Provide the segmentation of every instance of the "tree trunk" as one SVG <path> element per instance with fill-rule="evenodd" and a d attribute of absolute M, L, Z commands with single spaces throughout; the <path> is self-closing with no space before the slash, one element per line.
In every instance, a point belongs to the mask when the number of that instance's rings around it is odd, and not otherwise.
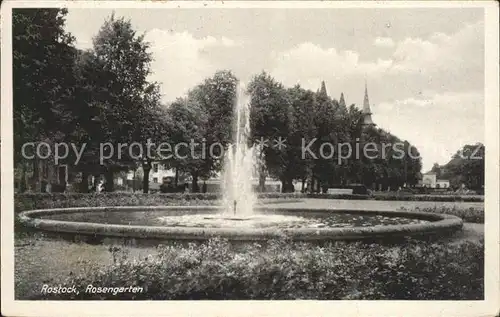
<path fill-rule="evenodd" d="M 261 192 L 265 192 L 265 188 L 266 172 L 265 168 L 264 155 L 263 148 L 260 149 L 259 158 L 259 178 L 258 191 Z"/>
<path fill-rule="evenodd" d="M 311 180 L 310 182 L 311 184 L 310 189 L 310 193 L 314 193 L 315 191 L 315 187 L 316 183 L 315 180 L 314 175 L 311 176 Z"/>
<path fill-rule="evenodd" d="M 36 158 L 36 155 L 33 161 L 33 174 L 31 184 L 31 186 L 34 192 L 41 192 L 41 177 L 39 159 Z"/>
<path fill-rule="evenodd" d="M 111 169 L 107 169 L 105 173 L 105 181 L 106 179 L 105 186 L 105 191 L 108 192 L 113 192 L 114 190 L 114 174 L 112 170 Z"/>
<path fill-rule="evenodd" d="M 177 189 L 178 188 L 178 184 L 179 176 L 178 168 L 176 166 L 175 171 L 174 187 Z"/>
<path fill-rule="evenodd" d="M 98 191 L 98 187 L 100 178 L 100 174 L 99 173 L 95 173 L 94 175 L 93 173 L 94 181 L 93 179 L 93 184 L 92 188 L 94 192 L 97 192 Z"/>
<path fill-rule="evenodd" d="M 313 181 L 313 174 L 312 167 L 307 167 L 306 174 L 306 187 L 305 192 L 312 193 Z"/>
<path fill-rule="evenodd" d="M 295 191 L 294 188 L 293 183 L 293 179 L 288 177 L 286 177 L 282 182 L 282 191 L 285 193 L 290 193 Z"/>
<path fill-rule="evenodd" d="M 84 193 L 88 193 L 88 181 L 89 173 L 86 171 L 82 171 L 82 177 L 81 181 L 79 185 L 79 192 Z"/>
<path fill-rule="evenodd" d="M 265 187 L 266 175 L 262 169 L 260 174 L 259 172 L 259 180 L 258 191 L 261 192 L 265 192 Z"/>
<path fill-rule="evenodd" d="M 19 186 L 19 192 L 22 193 L 26 191 L 26 163 L 23 161 L 21 164 L 21 176 Z"/>
<path fill-rule="evenodd" d="M 305 180 L 303 177 L 302 182 L 301 189 L 301 193 L 304 193 L 305 189 L 306 178 Z"/>
<path fill-rule="evenodd" d="M 132 182 L 132 187 L 133 193 L 135 193 L 136 187 L 136 170 L 134 167 Z"/>
<path fill-rule="evenodd" d="M 197 193 L 199 192 L 198 181 L 198 177 L 197 173 L 192 173 L 192 191 L 193 193 Z"/>
<path fill-rule="evenodd" d="M 151 168 L 150 164 L 146 164 L 143 164 L 143 193 L 149 193 L 149 175 Z"/>

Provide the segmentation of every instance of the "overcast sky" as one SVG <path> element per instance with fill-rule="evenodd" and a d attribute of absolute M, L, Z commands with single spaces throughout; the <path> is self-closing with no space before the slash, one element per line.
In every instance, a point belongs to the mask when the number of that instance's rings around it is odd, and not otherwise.
<path fill-rule="evenodd" d="M 288 87 L 298 83 L 315 91 L 325 81 L 329 95 L 337 99 L 343 91 L 347 103 L 362 107 L 365 77 L 367 81 L 373 119 L 378 126 L 414 144 L 422 155 L 425 173 L 435 161 L 443 165 L 464 144 L 484 141 L 484 14 L 482 9 L 267 9 L 127 9 L 115 10 L 115 15 L 130 19 L 135 29 L 146 34 L 146 40 L 150 42 L 154 59 L 152 79 L 161 82 L 165 101 L 173 100 L 219 69 L 230 69 L 244 82 L 264 69 Z M 105 9 L 69 9 L 67 28 L 76 38 L 78 48 L 92 47 L 92 38 L 112 11 Z"/>

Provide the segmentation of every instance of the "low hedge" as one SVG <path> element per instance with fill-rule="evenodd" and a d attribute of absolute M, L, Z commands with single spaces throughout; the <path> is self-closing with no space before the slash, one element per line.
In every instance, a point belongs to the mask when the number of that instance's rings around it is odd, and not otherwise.
<path fill-rule="evenodd" d="M 447 202 L 484 202 L 484 196 L 457 195 L 437 195 L 433 194 L 423 195 L 404 195 L 393 194 L 389 195 L 376 195 L 371 198 L 375 200 L 394 201 L 424 201 Z"/>
<path fill-rule="evenodd" d="M 451 207 L 441 206 L 440 207 L 434 206 L 435 207 L 421 208 L 418 207 L 410 209 L 404 208 L 400 208 L 400 210 L 417 211 L 446 214 L 453 215 L 461 218 L 464 222 L 484 224 L 485 220 L 484 208 L 475 208 L 471 207 L 467 208 L 459 208 L 455 206 Z"/>
<path fill-rule="evenodd" d="M 113 192 L 111 193 L 29 193 L 15 194 L 15 202 L 16 210 L 20 211 L 31 209 L 72 207 L 79 206 L 101 206 L 124 205 L 132 206 L 139 205 L 161 205 L 184 204 L 212 204 L 205 201 L 213 201 L 221 199 L 221 193 L 165 193 L 149 194 L 125 192 Z M 465 202 L 483 202 L 485 198 L 474 196 L 453 196 L 419 195 L 401 196 L 397 195 L 377 196 L 337 194 L 302 193 L 258 193 L 259 199 L 298 199 L 311 198 L 334 199 L 364 200 L 368 199 L 394 201 L 427 201 L 450 202 L 458 201 Z"/>
<path fill-rule="evenodd" d="M 164 193 L 152 194 L 121 192 L 114 192 L 110 193 L 24 193 L 15 195 L 15 210 L 18 212 L 26 210 L 52 208 L 88 207 L 107 206 L 130 206 L 191 205 L 212 205 L 222 198 L 221 194 L 215 193 Z M 353 199 L 367 199 L 369 196 L 355 195 L 331 195 L 327 196 L 320 194 L 280 193 L 262 193 L 257 195 L 259 199 L 276 199 L 297 200 L 307 198 Z"/>
<path fill-rule="evenodd" d="M 115 256 L 118 252 L 116 247 L 111 248 L 115 263 L 91 274 L 71 276 L 62 284 L 76 286 L 79 294 L 41 294 L 32 299 L 66 300 L 73 299 L 96 300 L 100 299 L 117 300 L 219 300 L 223 299 L 244 300 L 267 300 L 314 299 L 325 300 L 376 299 L 399 300 L 480 300 L 484 298 L 484 243 L 463 242 L 457 244 L 420 242 L 406 239 L 397 245 L 350 243 L 333 243 L 321 246 L 308 244 L 298 244 L 283 240 L 274 240 L 264 247 L 258 244 L 236 247 L 223 240 L 215 239 L 201 245 L 192 244 L 187 247 L 171 246 L 161 247 L 158 254 L 139 261 L 133 261 L 123 256 Z M 136 286 L 144 288 L 142 293 L 100 293 L 84 292 L 88 285 L 113 287 Z"/>
<path fill-rule="evenodd" d="M 14 196 L 15 206 L 15 211 L 18 212 L 26 210 L 56 208 L 87 207 L 112 206 L 144 206 L 177 205 L 212 205 L 221 196 L 214 194 L 148 194 L 119 192 L 113 193 L 92 193 L 88 194 L 80 193 L 31 193 L 17 194 Z"/>

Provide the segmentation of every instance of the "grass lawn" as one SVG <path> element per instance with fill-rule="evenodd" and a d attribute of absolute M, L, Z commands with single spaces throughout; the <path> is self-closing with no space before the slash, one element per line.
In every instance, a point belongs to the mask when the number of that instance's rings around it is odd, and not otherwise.
<path fill-rule="evenodd" d="M 96 269 L 104 267 L 113 263 L 113 254 L 110 250 L 110 245 L 92 245 L 85 243 L 75 243 L 62 240 L 54 240 L 49 238 L 45 238 L 42 234 L 37 233 L 22 236 L 17 238 L 15 242 L 15 294 L 16 298 L 23 298 L 38 295 L 43 284 L 47 284 L 56 285 L 63 282 L 68 277 L 74 274 L 88 274 Z M 130 259 L 142 259 L 148 255 L 156 253 L 156 248 L 125 247 L 128 251 Z"/>

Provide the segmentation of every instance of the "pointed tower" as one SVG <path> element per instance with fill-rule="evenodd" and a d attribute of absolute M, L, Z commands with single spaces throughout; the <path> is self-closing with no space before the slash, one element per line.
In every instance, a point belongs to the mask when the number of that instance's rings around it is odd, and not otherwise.
<path fill-rule="evenodd" d="M 376 125 L 373 121 L 371 116 L 372 114 L 370 107 L 366 80 L 365 81 L 365 93 L 364 98 L 363 107 L 362 111 L 364 119 L 363 120 L 363 126 L 376 126 Z"/>

